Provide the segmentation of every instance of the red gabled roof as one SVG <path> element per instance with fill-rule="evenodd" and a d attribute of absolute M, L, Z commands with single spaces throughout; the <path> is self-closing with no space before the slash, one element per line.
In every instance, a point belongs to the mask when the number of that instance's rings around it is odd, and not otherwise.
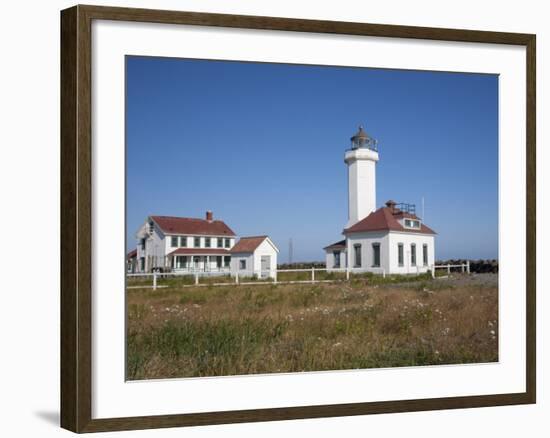
<path fill-rule="evenodd" d="M 268 236 L 251 236 L 249 237 L 243 237 L 231 248 L 230 253 L 250 253 L 254 251 Z"/>
<path fill-rule="evenodd" d="M 151 216 L 151 218 L 160 228 L 164 233 L 169 234 L 207 235 L 220 236 L 235 236 L 235 234 L 223 221 L 217 220 L 209 221 L 204 219 L 192 218 L 161 216 Z"/>
<path fill-rule="evenodd" d="M 220 248 L 179 248 L 168 254 L 169 256 L 174 255 L 225 255 L 229 254 L 229 250 Z"/>
<path fill-rule="evenodd" d="M 413 217 L 413 215 L 398 211 L 393 210 L 388 207 L 381 207 L 366 217 L 349 228 L 344 229 L 344 234 L 359 232 L 380 231 L 384 231 L 388 230 L 414 233 L 433 234 L 437 233 L 422 223 L 420 229 L 404 228 L 398 221 L 398 219 L 404 217 Z M 414 219 L 418 219 L 415 215 Z"/>

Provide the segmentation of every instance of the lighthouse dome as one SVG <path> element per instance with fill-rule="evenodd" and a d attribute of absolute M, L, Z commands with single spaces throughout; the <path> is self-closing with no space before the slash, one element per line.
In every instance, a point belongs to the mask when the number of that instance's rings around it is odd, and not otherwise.
<path fill-rule="evenodd" d="M 364 130 L 363 126 L 360 125 L 357 132 L 351 138 L 351 148 L 354 149 L 363 148 L 367 148 L 372 150 L 377 151 L 377 141 L 373 138 Z"/>

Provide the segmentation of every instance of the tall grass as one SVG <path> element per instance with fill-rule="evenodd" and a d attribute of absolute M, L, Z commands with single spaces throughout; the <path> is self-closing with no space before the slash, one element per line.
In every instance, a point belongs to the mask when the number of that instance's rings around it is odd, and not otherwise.
<path fill-rule="evenodd" d="M 358 277 L 349 282 L 335 283 L 247 286 L 231 286 L 152 290 L 140 289 L 128 291 L 127 375 L 129 379 L 230 375 L 264 373 L 482 362 L 498 361 L 497 284 L 463 284 L 445 280 L 433 280 L 429 277 L 401 285 L 389 276 L 374 285 L 371 277 Z"/>

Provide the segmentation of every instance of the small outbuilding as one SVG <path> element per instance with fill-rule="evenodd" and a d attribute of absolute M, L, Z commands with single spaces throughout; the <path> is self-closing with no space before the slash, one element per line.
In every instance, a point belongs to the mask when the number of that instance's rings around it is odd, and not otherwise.
<path fill-rule="evenodd" d="M 251 236 L 249 237 L 243 237 L 230 249 L 231 259 L 231 264 L 230 268 L 232 276 L 255 276 L 259 278 L 276 278 L 278 249 L 268 236 Z"/>

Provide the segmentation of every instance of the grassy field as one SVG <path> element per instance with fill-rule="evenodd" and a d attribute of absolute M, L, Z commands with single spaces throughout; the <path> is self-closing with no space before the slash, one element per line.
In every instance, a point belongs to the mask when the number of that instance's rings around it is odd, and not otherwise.
<path fill-rule="evenodd" d="M 457 274 L 448 279 L 432 279 L 428 276 L 410 277 L 404 283 L 402 277 L 357 276 L 348 282 L 309 284 L 183 287 L 174 280 L 161 289 L 128 289 L 127 375 L 130 380 L 156 378 L 229 375 L 443 364 L 489 362 L 498 361 L 498 286 L 496 273 L 467 276 Z"/>

